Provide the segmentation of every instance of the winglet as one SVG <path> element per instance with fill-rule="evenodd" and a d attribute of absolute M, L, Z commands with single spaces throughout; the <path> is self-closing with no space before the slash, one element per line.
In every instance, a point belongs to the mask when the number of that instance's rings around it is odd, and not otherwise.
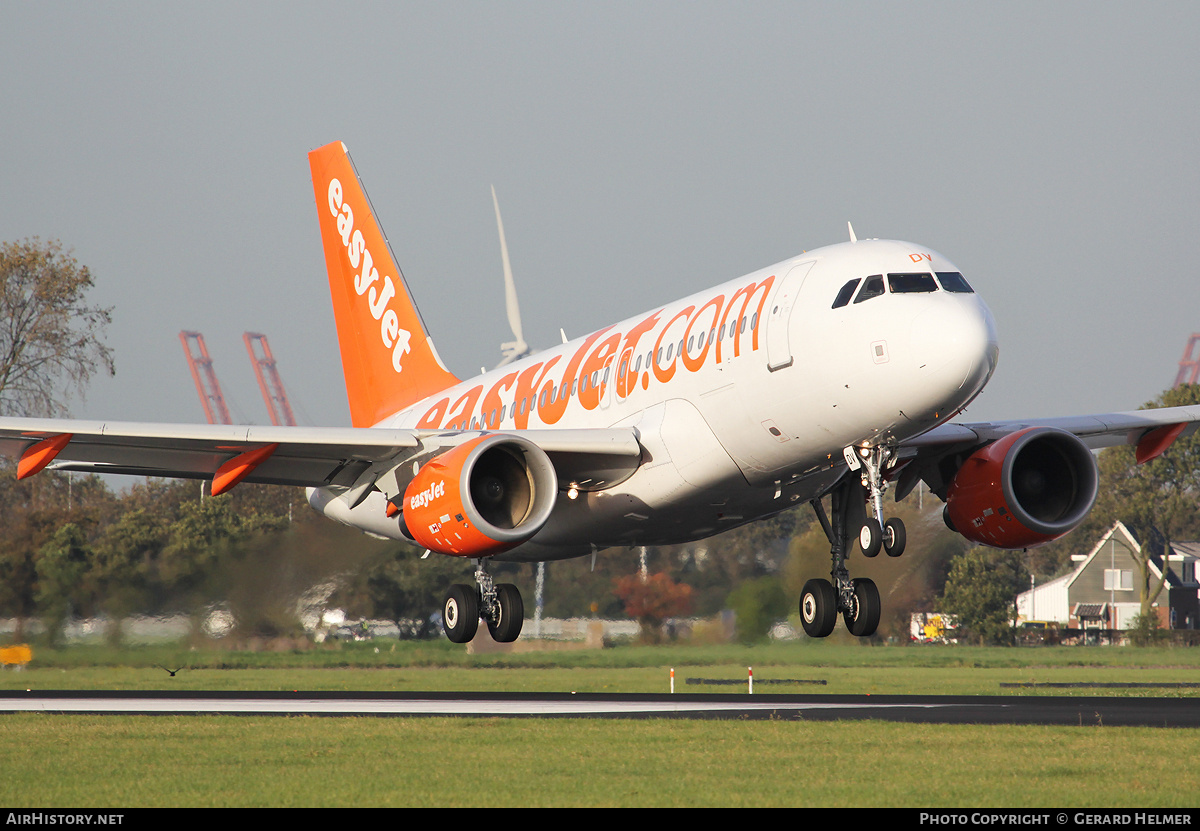
<path fill-rule="evenodd" d="M 352 422 L 355 427 L 373 426 L 407 406 L 459 381 L 442 363 L 435 349 L 343 143 L 334 142 L 309 153 L 311 170 Z"/>

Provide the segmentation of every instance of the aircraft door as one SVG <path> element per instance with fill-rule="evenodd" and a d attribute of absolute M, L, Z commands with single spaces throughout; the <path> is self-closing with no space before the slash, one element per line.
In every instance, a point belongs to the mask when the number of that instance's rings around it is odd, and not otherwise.
<path fill-rule="evenodd" d="M 786 368 L 792 365 L 794 359 L 789 338 L 789 325 L 792 311 L 799 296 L 806 277 L 816 261 L 808 261 L 793 266 L 780 284 L 772 299 L 766 322 L 766 335 L 768 370 L 774 371 Z"/>

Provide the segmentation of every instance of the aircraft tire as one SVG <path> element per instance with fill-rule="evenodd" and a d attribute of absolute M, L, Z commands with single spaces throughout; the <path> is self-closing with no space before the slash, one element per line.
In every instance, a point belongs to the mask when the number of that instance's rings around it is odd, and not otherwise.
<path fill-rule="evenodd" d="M 523 602 L 520 592 L 514 584 L 498 584 L 495 586 L 497 597 L 498 613 L 496 621 L 487 621 L 488 628 L 493 640 L 499 643 L 509 643 L 515 641 L 520 635 L 523 624 Z"/>
<path fill-rule="evenodd" d="M 904 523 L 898 518 L 890 518 L 885 524 L 883 530 L 883 547 L 886 554 L 890 557 L 899 557 L 904 553 L 906 542 L 906 533 Z"/>
<path fill-rule="evenodd" d="M 878 555 L 883 543 L 883 531 L 878 520 L 873 517 L 868 517 L 859 533 L 859 540 L 864 556 L 872 558 Z"/>
<path fill-rule="evenodd" d="M 478 628 L 479 620 L 478 610 L 479 606 L 478 596 L 475 587 L 465 584 L 455 584 L 450 587 L 443 605 L 443 628 L 449 640 L 455 643 L 468 643 L 474 638 Z"/>
<path fill-rule="evenodd" d="M 815 638 L 824 638 L 831 634 L 835 626 L 837 617 L 837 595 L 830 581 L 818 578 L 808 581 L 804 586 L 799 603 L 802 626 L 807 636 Z"/>
<path fill-rule="evenodd" d="M 868 637 L 874 634 L 880 621 L 881 609 L 880 597 L 876 584 L 868 578 L 856 578 L 852 581 L 854 592 L 853 608 L 843 612 L 843 620 L 851 634 L 860 637 Z"/>

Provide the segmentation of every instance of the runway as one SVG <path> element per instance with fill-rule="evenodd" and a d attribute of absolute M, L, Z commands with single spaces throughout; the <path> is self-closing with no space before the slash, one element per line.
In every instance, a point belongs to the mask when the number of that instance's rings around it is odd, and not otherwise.
<path fill-rule="evenodd" d="M 264 693 L 28 691 L 0 693 L 0 711 L 81 714 L 209 715 L 214 714 L 347 717 L 505 717 L 778 719 L 823 721 L 869 719 L 921 723 L 960 724 L 1018 724 L 1096 726 L 1200 727 L 1200 699 L 1174 698 L 1022 696 L 905 696 L 660 694 L 656 695 L 548 693 L 544 694 L 291 692 Z"/>

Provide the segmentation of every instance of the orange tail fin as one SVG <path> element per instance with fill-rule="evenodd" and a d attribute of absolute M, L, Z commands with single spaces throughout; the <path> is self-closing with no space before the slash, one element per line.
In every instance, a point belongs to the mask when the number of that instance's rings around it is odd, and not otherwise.
<path fill-rule="evenodd" d="M 375 218 L 372 208 L 343 143 L 335 142 L 308 153 L 353 426 L 373 426 L 408 405 L 459 381 L 443 364 L 434 347 L 386 239 Z"/>

